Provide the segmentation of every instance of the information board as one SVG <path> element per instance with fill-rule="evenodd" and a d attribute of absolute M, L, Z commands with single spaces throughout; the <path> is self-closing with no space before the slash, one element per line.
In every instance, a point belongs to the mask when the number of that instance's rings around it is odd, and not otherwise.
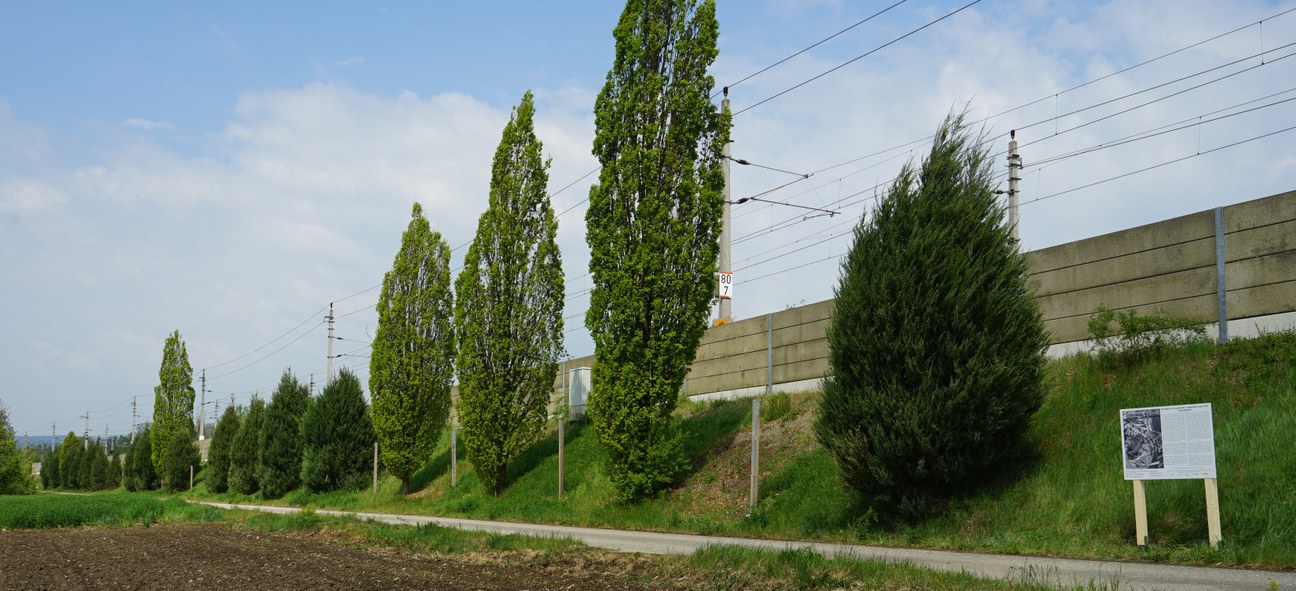
<path fill-rule="evenodd" d="M 1120 410 L 1124 474 L 1125 480 L 1196 479 L 1216 479 L 1216 471 L 1212 410 L 1210 403 L 1128 409 Z"/>

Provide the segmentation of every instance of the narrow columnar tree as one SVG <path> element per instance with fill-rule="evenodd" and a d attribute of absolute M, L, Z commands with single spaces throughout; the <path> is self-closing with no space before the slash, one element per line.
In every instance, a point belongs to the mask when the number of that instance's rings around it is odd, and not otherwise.
<path fill-rule="evenodd" d="M 89 467 L 89 484 L 85 487 L 90 490 L 102 490 L 108 488 L 110 483 L 108 470 L 109 466 L 106 449 L 97 442 L 91 444 L 92 453 L 88 463 Z"/>
<path fill-rule="evenodd" d="M 114 451 L 109 462 L 106 487 L 111 489 L 116 488 L 122 484 L 123 467 L 120 454 Z"/>
<path fill-rule="evenodd" d="M 194 428 L 193 421 L 193 412 L 195 393 L 192 368 L 189 362 L 186 347 L 177 329 L 166 339 L 159 374 L 159 385 L 155 387 L 155 395 L 151 438 L 151 457 L 156 473 L 162 473 L 162 460 L 168 442 L 174 439 L 174 433 L 181 431 L 192 432 Z"/>
<path fill-rule="evenodd" d="M 303 422 L 303 436 L 304 450 L 302 466 L 302 483 L 313 492 L 323 492 L 340 489 L 355 488 L 363 484 L 371 466 L 373 445 L 375 438 L 369 410 L 358 377 L 344 368 L 325 388 L 321 395 L 310 405 Z"/>
<path fill-rule="evenodd" d="M 616 58 L 595 104 L 596 134 L 593 151 L 602 166 L 598 183 L 591 188 L 586 218 L 593 287 L 586 322 L 596 346 L 589 414 L 611 461 L 611 480 L 623 500 L 646 496 L 672 483 L 686 466 L 672 415 L 678 394 L 705 328 L 715 288 L 720 222 L 723 205 L 722 149 L 729 136 L 730 117 L 717 111 L 710 99 L 715 81 L 706 73 L 717 54 L 718 27 L 713 0 L 629 0 L 615 30 Z"/>
<path fill-rule="evenodd" d="M 476 234 L 456 282 L 455 320 L 458 337 L 459 413 L 467 454 L 484 485 L 498 494 L 505 486 L 507 463 L 533 443 L 543 431 L 562 347 L 564 290 L 560 253 L 555 241 L 557 223 L 546 191 L 548 162 L 542 158 L 542 145 L 534 133 L 532 93 L 526 92 L 505 128 L 493 162 L 488 209 L 480 218 Z"/>
<path fill-rule="evenodd" d="M 81 459 L 84 443 L 81 437 L 70 430 L 62 443 L 60 450 L 60 459 L 59 463 L 60 469 L 59 486 L 66 488 L 77 488 L 80 480 Z"/>
<path fill-rule="evenodd" d="M 208 454 L 208 460 L 205 480 L 208 491 L 216 493 L 225 493 L 229 487 L 229 475 L 233 442 L 239 430 L 241 423 L 241 417 L 237 407 L 231 405 L 227 407 L 216 426 Z"/>
<path fill-rule="evenodd" d="M 152 462 L 152 439 L 151 435 L 152 426 L 145 428 L 137 437 L 128 451 L 126 459 L 126 480 L 125 484 L 128 491 L 152 490 L 158 487 L 158 480 L 157 473 Z"/>
<path fill-rule="evenodd" d="M 41 486 L 45 489 L 51 489 L 58 486 L 59 466 L 58 462 L 60 448 L 53 444 L 45 453 L 42 460 L 41 475 Z"/>
<path fill-rule="evenodd" d="M 230 467 L 228 477 L 228 487 L 231 491 L 246 495 L 253 494 L 259 490 L 258 470 L 260 457 L 260 434 L 265 411 L 265 401 L 255 397 L 250 403 L 248 411 L 241 421 L 238 433 L 234 437 L 230 455 Z"/>
<path fill-rule="evenodd" d="M 259 480 L 263 497 L 269 499 L 279 498 L 299 485 L 302 455 L 302 421 L 311 401 L 309 388 L 293 376 L 290 371 L 285 371 L 279 385 L 266 409 L 260 434 L 260 465 Z"/>
<path fill-rule="evenodd" d="M 906 164 L 869 219 L 859 223 L 836 290 L 835 311 L 828 332 L 830 375 L 826 380 L 815 432 L 820 443 L 836 457 L 846 483 L 874 502 L 876 509 L 915 519 L 938 509 L 946 499 L 985 479 L 986 472 L 1011 460 L 1032 416 L 1042 402 L 1046 333 L 1027 284 L 1028 266 L 1004 219 L 1004 211 L 994 194 L 992 162 L 982 141 L 964 128 L 962 116 L 951 116 L 939 127 L 929 156 L 917 167 Z"/>
<path fill-rule="evenodd" d="M 194 433 L 182 429 L 176 431 L 167 445 L 163 458 L 163 470 L 161 474 L 162 487 L 169 492 L 175 492 L 189 489 L 191 470 L 195 470 L 201 458 Z"/>
<path fill-rule="evenodd" d="M 420 205 L 415 202 L 410 221 L 391 269 L 385 276 L 377 308 L 379 319 L 371 357 L 370 386 L 373 399 L 373 427 L 378 439 L 383 465 L 402 482 L 402 492 L 407 494 L 410 475 L 425 463 L 448 417 L 454 366 L 455 347 L 453 321 L 453 299 L 450 282 L 450 249 L 439 232 L 432 231 Z"/>

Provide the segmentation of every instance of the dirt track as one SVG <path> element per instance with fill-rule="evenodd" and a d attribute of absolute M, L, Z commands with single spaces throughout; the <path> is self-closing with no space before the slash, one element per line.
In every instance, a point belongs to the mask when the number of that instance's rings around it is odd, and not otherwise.
<path fill-rule="evenodd" d="M 534 553 L 439 556 L 421 555 L 316 532 L 270 533 L 218 524 L 199 525 L 0 531 L 0 589 L 313 589 L 578 590 L 622 589 L 653 590 L 678 588 L 666 581 L 652 580 L 655 570 L 645 558 L 581 551 L 552 554 Z"/>

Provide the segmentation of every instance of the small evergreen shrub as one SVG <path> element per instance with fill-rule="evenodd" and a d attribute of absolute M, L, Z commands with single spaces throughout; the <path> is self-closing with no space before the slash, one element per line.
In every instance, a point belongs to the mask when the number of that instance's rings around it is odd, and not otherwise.
<path fill-rule="evenodd" d="M 1006 214 L 993 193 L 991 161 L 983 144 L 964 129 L 962 116 L 951 116 L 939 127 L 930 154 L 918 167 L 906 165 L 870 217 L 857 225 L 853 245 L 843 265 L 828 336 L 830 368 L 815 429 L 817 439 L 836 459 L 846 483 L 869 500 L 877 511 L 915 520 L 940 510 L 947 499 L 984 481 L 987 471 L 1012 462 L 1032 415 L 1042 404 L 1046 338 L 1041 316 L 1027 289 L 1027 263 L 1004 220 Z"/>
<path fill-rule="evenodd" d="M 240 494 L 249 495 L 256 493 L 260 488 L 258 477 L 258 471 L 260 460 L 260 434 L 265 408 L 265 402 L 258 398 L 254 398 L 240 424 L 239 431 L 235 436 L 231 450 L 228 483 L 229 490 Z"/>
<path fill-rule="evenodd" d="M 372 453 L 375 436 L 368 407 L 358 377 L 344 368 L 325 388 L 321 395 L 310 406 L 303 421 L 303 440 L 302 483 L 313 492 L 325 492 L 334 490 L 358 488 L 363 485 L 372 466 Z"/>
<path fill-rule="evenodd" d="M 266 409 L 260 434 L 260 455 L 259 480 L 263 498 L 276 499 L 299 486 L 303 448 L 301 430 L 302 421 L 311 401 L 309 389 L 288 372 L 284 372 L 278 387 Z"/>
<path fill-rule="evenodd" d="M 191 429 L 180 429 L 174 432 L 166 444 L 162 457 L 163 474 L 161 475 L 162 485 L 167 492 L 175 492 L 189 489 L 191 469 L 196 470 L 201 458 L 196 442 L 196 438 Z"/>
<path fill-rule="evenodd" d="M 135 440 L 129 449 L 126 456 L 126 471 L 125 486 L 128 491 L 135 491 L 152 490 L 158 488 L 158 478 L 152 460 L 150 428 L 136 435 Z"/>
<path fill-rule="evenodd" d="M 233 442 L 241 426 L 241 417 L 236 406 L 228 406 L 216 426 L 208 454 L 208 461 L 205 479 L 208 492 L 223 493 L 229 489 L 229 475 Z"/>

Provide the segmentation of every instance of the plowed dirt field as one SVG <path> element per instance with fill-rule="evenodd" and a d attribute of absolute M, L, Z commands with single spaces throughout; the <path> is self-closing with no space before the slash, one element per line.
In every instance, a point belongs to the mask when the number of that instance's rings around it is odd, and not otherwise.
<path fill-rule="evenodd" d="M 307 589 L 311 590 L 370 589 L 518 590 L 657 590 L 687 587 L 684 581 L 661 580 L 649 558 L 582 550 L 556 553 L 518 552 L 440 556 L 415 553 L 367 543 L 337 534 L 308 531 L 268 532 L 219 524 L 0 531 L 0 589 L 96 590 L 119 589 Z"/>

